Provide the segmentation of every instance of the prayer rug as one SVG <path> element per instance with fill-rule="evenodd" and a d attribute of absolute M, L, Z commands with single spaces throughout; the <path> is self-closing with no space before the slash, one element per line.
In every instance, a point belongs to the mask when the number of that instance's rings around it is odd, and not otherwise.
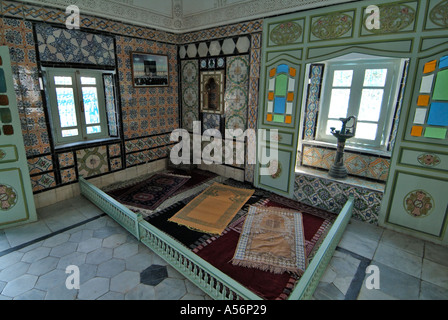
<path fill-rule="evenodd" d="M 124 205 L 149 210 L 154 210 L 164 201 L 168 198 L 190 179 L 190 177 L 165 173 L 156 173 L 147 179 L 142 181 L 131 187 L 119 195 L 114 193 L 117 200 Z"/>
<path fill-rule="evenodd" d="M 302 217 L 300 212 L 277 207 L 271 207 L 251 206 L 246 217 L 244 224 L 232 262 L 235 265 L 245 267 L 254 268 L 278 274 L 286 272 L 291 272 L 299 275 L 303 274 L 306 267 L 306 256 Z"/>
<path fill-rule="evenodd" d="M 217 174 L 210 172 L 197 169 L 194 169 L 189 175 L 191 178 L 175 192 L 174 193 L 173 195 L 176 195 L 194 188 L 218 176 L 217 175 Z M 175 174 L 188 175 L 186 174 L 179 170 L 178 172 L 176 171 L 172 172 Z"/>
<path fill-rule="evenodd" d="M 175 215 L 169 221 L 186 226 L 194 230 L 217 235 L 221 234 L 245 203 L 253 195 L 254 190 L 243 189 L 221 184 L 215 182 L 195 198 L 186 206 Z"/>
<path fill-rule="evenodd" d="M 261 297 L 268 300 L 284 300 L 288 298 L 296 283 L 300 279 L 299 275 L 288 272 L 277 274 L 259 269 L 242 267 L 233 265 L 231 261 L 234 256 L 243 227 L 246 216 L 243 216 L 231 223 L 221 236 L 211 237 L 193 249 L 196 254 L 211 264 Z M 255 205 L 259 206 L 274 207 L 281 207 L 301 211 L 302 217 L 307 259 L 307 266 L 309 264 L 329 230 L 336 217 L 336 215 L 322 209 L 317 208 L 295 201 L 294 200 L 256 189 L 256 193 L 262 194 L 262 199 L 259 199 Z"/>
<path fill-rule="evenodd" d="M 296 282 L 297 276 L 288 273 L 276 274 L 258 269 L 250 269 L 243 267 L 235 266 L 230 262 L 232 258 L 239 239 L 239 233 L 232 229 L 228 229 L 219 237 L 215 237 L 208 240 L 201 246 L 192 251 L 196 254 L 236 281 L 240 283 L 253 292 L 262 298 L 269 300 L 279 300 L 287 298 L 291 290 Z"/>

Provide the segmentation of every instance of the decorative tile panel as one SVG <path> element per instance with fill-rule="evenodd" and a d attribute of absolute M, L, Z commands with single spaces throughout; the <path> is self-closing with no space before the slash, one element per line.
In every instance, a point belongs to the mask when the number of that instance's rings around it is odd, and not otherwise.
<path fill-rule="evenodd" d="M 253 20 L 252 21 L 235 24 L 222 26 L 217 27 L 203 30 L 185 33 L 181 34 L 179 38 L 179 43 L 189 43 L 215 39 L 220 38 L 231 37 L 241 35 L 245 35 L 253 33 L 262 31 L 263 24 L 263 20 Z"/>
<path fill-rule="evenodd" d="M 55 62 L 76 63 L 103 65 L 111 66 L 115 65 L 114 43 L 113 38 L 102 35 L 88 33 L 76 30 L 56 28 L 46 24 L 36 24 L 37 44 L 39 49 L 39 53 L 41 61 Z"/>
<path fill-rule="evenodd" d="M 310 83 L 308 87 L 307 100 L 306 104 L 305 119 L 305 126 L 303 138 L 305 140 L 314 140 L 315 134 L 315 130 L 319 108 L 319 103 L 324 65 L 320 64 L 312 64 L 310 72 Z"/>
<path fill-rule="evenodd" d="M 177 128 L 179 115 L 178 110 L 179 101 L 178 96 L 178 73 L 176 67 L 170 67 L 169 72 L 169 86 L 162 87 L 134 88 L 132 81 L 132 71 L 130 61 L 130 56 L 131 52 L 144 52 L 167 55 L 169 66 L 177 66 L 177 46 L 170 44 L 118 36 L 116 39 L 116 47 L 121 101 L 124 139 L 134 139 L 139 137 L 170 132 Z"/>
<path fill-rule="evenodd" d="M 39 173 L 53 170 L 53 166 L 51 154 L 47 156 L 40 157 L 29 159 L 28 158 L 29 172 L 31 174 L 35 174 Z"/>
<path fill-rule="evenodd" d="M 76 173 L 75 168 L 68 168 L 70 169 L 65 169 L 60 171 L 62 185 L 63 184 L 72 182 L 77 181 Z"/>
<path fill-rule="evenodd" d="M 229 37 L 223 40 L 206 41 L 198 43 L 191 43 L 187 45 L 179 47 L 179 56 L 183 59 L 189 59 L 201 57 L 218 56 L 222 55 L 241 54 L 248 53 L 251 45 L 251 41 L 249 36 L 241 36 L 239 37 Z"/>
<path fill-rule="evenodd" d="M 121 154 L 121 149 L 120 144 L 112 144 L 114 145 L 109 145 L 108 148 L 109 153 L 109 157 L 113 157 L 120 156 Z"/>
<path fill-rule="evenodd" d="M 247 128 L 253 129 L 257 129 L 258 103 L 258 88 L 260 72 L 261 50 L 261 33 L 251 34 L 250 64 L 249 89 L 249 95 L 247 121 Z M 245 180 L 250 182 L 254 182 L 254 176 L 255 164 L 248 164 L 247 161 L 248 152 L 246 152 Z M 248 141 L 247 146 L 255 145 L 255 141 Z"/>
<path fill-rule="evenodd" d="M 390 164 L 390 160 L 384 158 L 354 153 L 346 150 L 344 153 L 344 163 L 349 174 L 352 175 L 369 178 L 381 181 L 385 181 L 387 180 Z M 325 169 L 329 170 L 334 161 L 336 155 L 336 151 L 337 150 L 314 146 L 308 146 L 304 145 L 302 153 L 302 165 L 317 168 Z"/>
<path fill-rule="evenodd" d="M 220 124 L 221 116 L 217 114 L 207 113 L 203 113 L 202 129 L 205 131 L 206 130 L 211 129 L 215 129 L 220 130 Z"/>
<path fill-rule="evenodd" d="M 121 169 L 122 169 L 122 159 L 120 158 L 112 158 L 114 159 L 110 159 L 110 163 L 111 171 L 115 171 Z"/>
<path fill-rule="evenodd" d="M 164 147 L 152 149 L 134 153 L 128 154 L 126 156 L 126 165 L 127 167 L 135 165 L 160 159 L 168 157 L 171 149 L 171 146 L 164 146 Z"/>
<path fill-rule="evenodd" d="M 129 153 L 137 151 L 142 150 L 153 148 L 166 145 L 170 143 L 170 134 L 164 134 L 162 135 L 154 136 L 142 138 L 126 141 L 125 144 L 126 153 Z"/>
<path fill-rule="evenodd" d="M 17 19 L 4 18 L 0 18 L 1 35 L 0 40 L 0 45 L 6 45 L 10 48 L 14 85 L 16 93 L 20 119 L 22 124 L 22 131 L 26 153 L 28 157 L 37 156 L 41 154 L 50 153 L 50 144 L 40 90 L 38 75 L 38 71 L 32 26 L 31 22 Z M 13 3 L 9 3 L 2 8 L 11 13 L 15 11 Z"/>
<path fill-rule="evenodd" d="M 294 197 L 298 201 L 336 213 L 339 213 L 351 194 L 355 197 L 353 213 L 353 217 L 360 220 L 373 224 L 378 224 L 378 218 L 383 192 L 376 191 L 358 186 L 354 186 L 331 180 L 315 176 L 301 174 L 296 176 L 295 180 Z"/>
<path fill-rule="evenodd" d="M 246 130 L 247 124 L 248 87 L 250 71 L 249 66 L 249 56 L 245 55 L 245 56 L 228 57 L 226 63 L 227 67 L 226 78 L 225 107 L 225 129 L 237 129 Z"/>
<path fill-rule="evenodd" d="M 46 173 L 41 175 L 33 176 L 31 176 L 31 180 L 33 192 L 44 190 L 50 188 L 55 187 L 56 185 L 55 177 L 53 172 L 49 172 L 51 173 Z"/>
<path fill-rule="evenodd" d="M 66 152 L 58 155 L 58 159 L 60 168 L 64 168 L 72 166 L 76 165 L 75 164 L 73 152 Z"/>
<path fill-rule="evenodd" d="M 182 127 L 187 130 L 192 131 L 193 127 L 193 121 L 199 121 L 199 75 L 198 60 L 182 60 L 181 63 L 181 76 L 182 98 Z"/>
<path fill-rule="evenodd" d="M 76 151 L 78 170 L 79 175 L 84 177 L 88 177 L 97 175 L 102 174 L 108 171 L 108 164 L 106 146 L 100 146 L 102 147 L 97 147 L 80 150 Z"/>

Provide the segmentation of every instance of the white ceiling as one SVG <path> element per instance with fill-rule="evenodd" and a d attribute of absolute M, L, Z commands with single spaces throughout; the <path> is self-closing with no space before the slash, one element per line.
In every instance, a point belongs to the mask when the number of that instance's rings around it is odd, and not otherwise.
<path fill-rule="evenodd" d="M 351 1 L 354 0 L 21 0 L 26 2 L 62 8 L 72 5 L 78 6 L 80 10 L 80 15 L 85 14 L 93 15 L 154 28 L 175 33 L 189 32 L 212 27 L 275 15 Z"/>

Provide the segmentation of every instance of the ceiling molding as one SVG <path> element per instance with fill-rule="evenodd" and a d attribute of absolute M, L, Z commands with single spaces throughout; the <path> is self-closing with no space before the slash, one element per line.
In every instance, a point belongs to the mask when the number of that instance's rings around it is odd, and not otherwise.
<path fill-rule="evenodd" d="M 68 5 L 76 5 L 80 10 L 80 14 L 86 14 L 110 19 L 179 34 L 235 23 L 303 10 L 354 1 L 352 0 L 213 0 L 204 0 L 201 4 L 201 0 L 84 0 L 20 0 L 24 2 L 65 9 Z M 185 5 L 190 5 L 187 10 Z"/>

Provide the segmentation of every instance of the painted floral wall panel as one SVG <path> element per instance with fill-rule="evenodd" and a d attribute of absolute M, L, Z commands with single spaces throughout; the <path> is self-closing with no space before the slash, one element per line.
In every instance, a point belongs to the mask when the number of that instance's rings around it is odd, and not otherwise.
<path fill-rule="evenodd" d="M 173 45 L 140 39 L 118 36 L 116 39 L 116 46 L 118 69 L 118 73 L 120 86 L 123 128 L 125 140 L 170 132 L 178 127 L 178 76 L 176 67 L 177 63 L 177 47 Z M 135 88 L 132 81 L 131 52 L 139 52 L 152 53 L 162 55 L 167 55 L 169 67 L 169 86 L 163 87 Z"/>
<path fill-rule="evenodd" d="M 41 61 L 93 64 L 98 65 L 115 66 L 114 42 L 112 37 L 63 28 L 56 28 L 46 24 L 36 24 L 37 46 L 38 44 L 39 56 Z"/>

